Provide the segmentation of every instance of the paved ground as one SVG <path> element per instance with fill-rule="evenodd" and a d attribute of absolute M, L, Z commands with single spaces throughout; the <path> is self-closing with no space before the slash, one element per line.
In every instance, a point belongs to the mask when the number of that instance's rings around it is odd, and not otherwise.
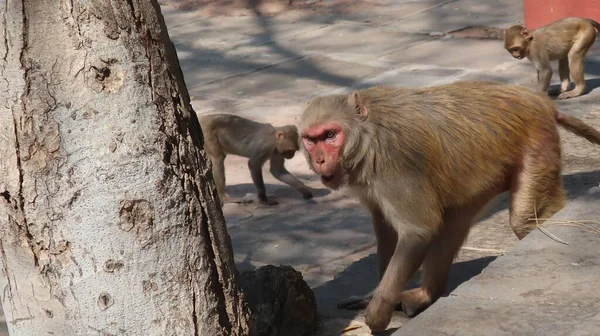
<path fill-rule="evenodd" d="M 375 84 L 406 86 L 424 86 L 451 82 L 461 79 L 488 79 L 527 85 L 533 84 L 536 71 L 525 61 L 512 60 L 500 41 L 456 38 L 446 33 L 474 25 L 504 27 L 522 19 L 522 1 L 436 0 L 344 1 L 307 1 L 313 5 L 293 11 L 278 11 L 272 16 L 258 15 L 252 8 L 234 12 L 243 16 L 213 16 L 217 13 L 232 13 L 222 8 L 204 10 L 202 6 L 193 6 L 196 0 L 165 0 L 162 7 L 171 38 L 175 44 L 196 111 L 200 114 L 226 112 L 276 124 L 294 123 L 310 99 L 317 96 Z M 368 214 L 343 191 L 329 192 L 323 188 L 299 155 L 286 163 L 286 168 L 317 190 L 315 200 L 303 201 L 295 191 L 272 178 L 266 166 L 264 171 L 268 192 L 281 203 L 275 207 L 226 205 L 224 209 L 239 269 L 243 271 L 269 264 L 288 264 L 301 271 L 317 296 L 322 324 L 320 335 L 338 335 L 345 326 L 360 326 L 344 335 L 367 335 L 362 313 L 336 310 L 335 303 L 346 296 L 368 291 L 376 285 L 376 265 L 373 235 Z M 495 258 L 514 246 L 517 241 L 508 228 L 506 203 L 504 199 L 472 232 L 453 269 L 449 289 L 453 289 L 477 274 Z M 600 149 L 563 131 L 565 182 L 572 198 L 583 195 L 600 181 Z M 600 128 L 600 116 L 596 107 L 600 97 L 600 44 L 595 44 L 587 59 L 587 79 L 592 92 L 584 97 L 558 103 L 562 111 L 584 118 L 589 123 Z M 229 156 L 226 162 L 228 193 L 241 196 L 254 193 L 245 159 Z M 398 311 L 391 326 L 390 333 L 408 320 Z M 175 6 L 183 2 L 191 11 Z"/>
<path fill-rule="evenodd" d="M 182 11 L 166 0 L 163 9 L 170 35 L 176 46 L 194 107 L 199 114 L 226 112 L 276 124 L 294 123 L 310 99 L 318 95 L 347 91 L 351 88 L 379 84 L 406 86 L 424 86 L 451 82 L 461 79 L 487 79 L 532 86 L 536 77 L 534 69 L 525 61 L 513 60 L 503 48 L 501 41 L 458 38 L 446 33 L 474 25 L 504 27 L 522 19 L 522 0 L 487 1 L 467 0 L 448 1 L 426 0 L 365 1 L 362 6 L 281 12 L 276 15 L 208 16 L 201 6 L 194 11 Z M 318 197 L 311 201 L 303 201 L 295 191 L 281 184 L 268 174 L 268 165 L 264 170 L 268 192 L 281 203 L 275 207 L 226 205 L 224 209 L 239 268 L 243 271 L 269 264 L 288 264 L 301 271 L 317 295 L 323 335 L 336 335 L 347 325 L 362 325 L 363 313 L 335 310 L 335 303 L 346 296 L 368 291 L 376 285 L 376 266 L 373 234 L 367 213 L 343 191 L 331 192 L 323 189 L 300 155 L 285 163 L 288 169 L 316 189 Z M 506 202 L 504 198 L 479 225 L 474 228 L 454 267 L 450 290 L 476 275 L 496 257 L 514 246 L 517 241 L 508 228 Z M 571 199 L 580 196 L 600 181 L 600 148 L 562 131 L 564 145 L 565 181 Z M 600 127 L 600 116 L 596 107 L 600 97 L 600 44 L 596 44 L 587 58 L 586 73 L 591 91 L 587 96 L 558 103 L 562 111 L 584 118 L 590 124 Z M 254 193 L 244 158 L 229 157 L 226 161 L 228 193 L 241 196 Z M 407 321 L 402 313 L 397 313 L 391 326 L 392 330 Z M 362 327 L 344 334 L 361 336 L 369 331 Z"/>

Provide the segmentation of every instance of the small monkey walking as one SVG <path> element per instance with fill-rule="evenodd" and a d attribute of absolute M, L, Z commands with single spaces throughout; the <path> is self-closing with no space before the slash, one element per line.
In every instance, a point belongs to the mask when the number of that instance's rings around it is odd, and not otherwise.
<path fill-rule="evenodd" d="M 558 125 L 596 144 L 600 144 L 600 132 L 574 117 L 559 113 L 550 99 L 521 87 L 488 82 L 463 81 L 445 85 L 422 88 L 373 87 L 356 91 L 348 95 L 331 95 L 314 99 L 303 113 L 300 126 L 304 153 L 311 169 L 321 176 L 322 183 L 332 190 L 348 185 L 370 212 L 376 238 L 380 280 L 376 289 L 366 296 L 352 297 L 339 303 L 338 307 L 348 309 L 367 308 L 365 322 L 374 331 L 386 329 L 398 302 L 409 316 L 414 316 L 435 302 L 445 291 L 450 267 L 477 216 L 493 198 L 506 191 L 510 192 L 510 226 L 520 240 L 541 223 L 563 207 L 566 199 L 561 176 L 561 152 Z M 404 286 L 422 264 L 422 284 L 420 288 L 404 290 Z"/>
<path fill-rule="evenodd" d="M 291 159 L 299 149 L 299 138 L 296 126 L 290 125 L 275 127 L 269 124 L 257 122 L 233 115 L 225 114 L 202 115 L 199 120 L 203 133 L 205 150 L 212 163 L 213 176 L 215 181 L 221 204 L 239 201 L 225 194 L 225 171 L 224 162 L 227 154 L 231 154 L 249 158 L 248 165 L 252 180 L 257 190 L 259 203 L 269 205 L 275 205 L 279 203 L 267 198 L 262 172 L 262 167 L 266 161 L 270 159 L 270 172 L 277 179 L 293 187 L 301 193 L 304 199 L 312 199 L 312 193 L 310 189 L 286 170 L 284 163 L 285 159 Z"/>
<path fill-rule="evenodd" d="M 527 57 L 535 66 L 538 76 L 538 91 L 547 92 L 552 76 L 552 71 L 550 62 L 558 60 L 561 85 L 558 99 L 567 99 L 582 95 L 586 87 L 584 76 L 584 59 L 589 49 L 595 41 L 597 33 L 600 29 L 600 24 L 592 19 L 571 17 L 558 20 L 547 25 L 530 31 L 522 25 L 514 25 L 504 31 L 504 45 L 514 58 L 520 59 Z M 569 91 L 570 83 L 569 75 L 572 75 L 576 87 Z"/>

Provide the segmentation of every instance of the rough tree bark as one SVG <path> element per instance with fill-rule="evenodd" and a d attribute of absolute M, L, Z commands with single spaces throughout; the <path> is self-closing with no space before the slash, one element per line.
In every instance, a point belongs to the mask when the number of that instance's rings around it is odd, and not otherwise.
<path fill-rule="evenodd" d="M 237 279 L 230 242 L 202 146 L 202 137 L 197 118 L 192 109 L 174 48 L 170 41 L 157 0 L 0 0 L 0 30 L 3 36 L 0 46 L 0 248 L 2 302 L 11 335 L 247 335 L 248 312 L 236 284 Z"/>

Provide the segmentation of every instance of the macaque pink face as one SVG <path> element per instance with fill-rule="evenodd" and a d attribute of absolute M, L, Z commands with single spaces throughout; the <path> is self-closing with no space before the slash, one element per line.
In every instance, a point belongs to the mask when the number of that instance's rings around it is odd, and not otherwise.
<path fill-rule="evenodd" d="M 340 164 L 341 153 L 345 140 L 345 135 L 340 125 L 333 123 L 325 123 L 327 124 L 318 125 L 302 130 L 301 135 L 303 145 L 310 157 L 310 164 L 312 168 L 321 178 L 322 183 L 327 187 L 335 190 L 341 186 L 343 174 Z"/>

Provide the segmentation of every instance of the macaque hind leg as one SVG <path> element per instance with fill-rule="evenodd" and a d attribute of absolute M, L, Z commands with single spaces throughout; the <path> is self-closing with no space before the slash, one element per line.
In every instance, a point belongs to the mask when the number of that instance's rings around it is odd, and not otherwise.
<path fill-rule="evenodd" d="M 224 165 L 225 155 L 221 155 L 216 157 L 212 157 L 212 168 L 213 176 L 216 186 L 217 191 L 221 200 L 222 204 L 227 196 L 225 192 L 225 174 L 224 169 L 225 169 Z"/>
<path fill-rule="evenodd" d="M 533 151 L 524 158 L 523 166 L 516 178 L 512 183 L 510 191 L 510 225 L 517 238 L 522 239 L 545 220 L 564 207 L 566 197 L 561 178 L 561 161 L 559 143 L 555 141 L 553 145 L 551 141 L 541 146 L 537 151 Z M 558 141 L 558 134 L 554 134 L 556 138 Z"/>
<path fill-rule="evenodd" d="M 568 61 L 570 70 L 575 86 L 573 90 L 561 93 L 558 97 L 558 99 L 564 99 L 573 98 L 581 95 L 585 92 L 586 86 L 584 75 L 584 66 L 585 56 L 596 38 L 594 33 L 594 39 L 591 39 L 591 36 L 586 38 L 581 39 L 575 42 L 568 55 Z"/>
<path fill-rule="evenodd" d="M 228 203 L 238 203 L 243 204 L 252 202 L 252 200 L 248 200 L 241 198 L 232 197 L 227 194 L 225 190 L 226 183 L 225 176 L 225 169 L 224 164 L 225 156 L 223 155 L 212 159 L 213 165 L 213 175 L 215 182 L 218 194 L 220 199 L 221 205 Z"/>
<path fill-rule="evenodd" d="M 579 55 L 570 55 L 569 60 L 571 72 L 576 87 L 572 90 L 561 93 L 558 97 L 558 99 L 567 99 L 576 97 L 582 95 L 585 91 L 586 87 L 586 83 L 584 77 L 584 59 Z"/>

